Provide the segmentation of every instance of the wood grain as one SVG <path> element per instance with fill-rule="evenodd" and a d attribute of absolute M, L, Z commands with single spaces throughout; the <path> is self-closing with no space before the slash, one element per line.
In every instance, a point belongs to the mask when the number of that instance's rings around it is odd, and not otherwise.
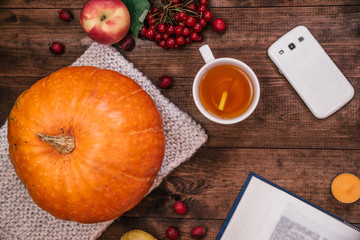
<path fill-rule="evenodd" d="M 156 85 L 159 75 L 171 75 L 175 81 L 172 87 L 161 92 L 202 126 L 209 136 L 208 142 L 191 158 L 172 172 L 166 179 L 137 206 L 114 222 L 99 239 L 119 239 L 124 232 L 136 228 L 145 230 L 160 239 L 166 239 L 165 230 L 170 224 L 180 229 L 181 239 L 188 239 L 192 227 L 201 224 L 207 228 L 207 239 L 215 239 L 225 219 L 249 172 L 253 171 L 317 205 L 360 227 L 360 203 L 342 204 L 336 201 L 330 191 L 330 184 L 334 177 L 343 172 L 350 172 L 358 175 L 360 168 L 360 94 L 360 2 L 356 0 L 270 0 L 243 0 L 215 1 L 209 0 L 214 17 L 223 18 L 227 24 L 226 34 L 216 34 L 209 26 L 204 33 L 204 42 L 192 44 L 178 51 L 164 51 L 153 42 L 136 39 L 136 48 L 130 52 L 121 53 Z M 79 20 L 80 11 L 86 0 L 52 0 L 42 1 L 20 0 L 1 0 L 0 8 L 0 123 L 4 122 L 17 96 L 38 80 L 61 68 L 69 65 L 79 57 L 92 42 L 81 28 Z M 306 25 L 355 88 L 355 96 L 345 107 L 327 119 L 319 120 L 314 117 L 267 56 L 267 48 L 282 35 L 297 25 Z M 254 114 L 241 123 L 225 126 L 212 123 L 199 113 L 192 99 L 192 82 L 196 73 L 204 63 L 197 49 L 204 44 L 209 44 L 216 57 L 232 57 L 243 61 L 251 67 L 259 78 L 261 89 L 260 102 Z M 177 215 L 172 209 L 172 204 L 179 199 L 184 200 L 190 209 L 185 216 Z M 48 49 L 52 41 L 59 41 L 65 45 L 65 53 L 59 56 L 52 55 Z M 58 18 L 58 10 L 65 7 L 73 12 L 74 21 L 64 22 Z M 159 0 L 150 0 L 153 5 L 159 4 Z"/>
<path fill-rule="evenodd" d="M 360 224 L 360 207 L 359 203 L 345 205 L 338 202 L 331 194 L 330 185 L 334 177 L 343 172 L 351 172 L 355 174 L 360 165 L 358 158 L 360 151 L 306 150 L 268 150 L 246 149 L 213 148 L 203 148 L 190 160 L 178 168 L 166 178 L 162 184 L 143 200 L 140 204 L 120 218 L 104 233 L 101 239 L 114 239 L 130 229 L 139 228 L 148 231 L 161 239 L 165 239 L 164 232 L 168 226 L 178 226 L 183 237 L 190 232 L 192 227 L 202 223 L 209 231 L 206 239 L 215 239 L 230 209 L 242 187 L 250 171 L 253 171 L 307 200 L 353 223 Z M 172 208 L 173 203 L 180 199 L 188 205 L 188 212 L 183 216 L 177 215 Z"/>
<path fill-rule="evenodd" d="M 215 124 L 205 118 L 196 107 L 192 97 L 192 79 L 186 78 L 175 78 L 173 88 L 161 91 L 167 97 L 181 109 L 187 112 L 198 122 L 204 127 L 209 137 L 206 147 L 231 147 L 254 148 L 309 148 L 313 149 L 317 148 L 336 149 L 359 149 L 360 145 L 360 136 L 359 134 L 360 124 L 358 119 L 360 115 L 360 95 L 357 94 L 352 101 L 335 114 L 326 119 L 320 120 L 315 118 L 289 84 L 284 78 L 260 78 L 261 94 L 259 105 L 253 114 L 247 119 L 240 123 L 232 125 L 223 125 Z M 0 77 L 0 108 L 1 116 L 0 121 L 4 122 L 17 96 L 23 91 L 40 78 L 30 77 Z M 360 91 L 360 83 L 353 78 L 349 78 L 356 92 Z M 152 82 L 156 85 L 156 79 Z"/>
<path fill-rule="evenodd" d="M 225 8 L 214 9 L 214 16 L 224 18 L 228 25 L 227 32 L 222 35 L 217 34 L 211 29 L 207 29 L 204 33 L 204 43 L 195 43 L 178 51 L 166 51 L 156 46 L 154 42 L 137 39 L 135 49 L 123 55 L 149 77 L 152 78 L 160 76 L 165 73 L 178 77 L 194 77 L 196 73 L 203 64 L 198 48 L 203 44 L 209 43 L 216 57 L 231 57 L 236 58 L 248 64 L 259 77 L 278 77 L 279 73 L 267 55 L 267 48 L 280 36 L 297 25 L 306 25 L 323 46 L 330 56 L 347 77 L 360 77 L 360 66 L 358 58 L 360 51 L 359 28 L 360 6 L 333 6 L 335 7 L 257 8 L 247 8 L 243 9 Z M 69 24 L 58 19 L 56 9 L 6 9 L 0 11 L 0 30 L 2 34 L 0 41 L 0 68 L 0 76 L 45 76 L 58 69 L 71 64 L 86 48 L 90 42 L 80 25 L 78 18 Z M 52 41 L 60 41 L 66 46 L 65 55 L 55 56 L 48 51 L 48 47 Z M 24 57 L 32 57 L 31 61 L 24 61 Z M 74 15 L 79 17 L 79 10 L 75 10 Z M 71 38 L 67 37 L 71 33 Z"/>
<path fill-rule="evenodd" d="M 287 6 L 310 6 L 329 5 L 327 6 L 336 5 L 359 5 L 359 2 L 356 0 L 330 0 L 332 1 L 324 0 L 289 0 L 285 1 L 281 0 L 241 0 L 243 1 L 235 0 L 229 0 L 225 1 L 210 1 L 210 6 L 215 7 L 264 7 Z M 22 0 L 2 0 L 0 3 L 0 8 L 82 8 L 86 0 L 76 0 L 72 1 L 68 0 L 59 1 L 55 0 L 50 0 L 39 2 L 40 1 Z M 159 1 L 149 0 L 150 3 L 156 6 L 160 6 Z"/>

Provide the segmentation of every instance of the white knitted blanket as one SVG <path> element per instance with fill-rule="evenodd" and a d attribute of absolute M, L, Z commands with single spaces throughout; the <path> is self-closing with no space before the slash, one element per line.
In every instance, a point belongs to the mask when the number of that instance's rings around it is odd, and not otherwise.
<path fill-rule="evenodd" d="M 26 188 L 17 177 L 11 164 L 8 155 L 8 143 L 6 138 L 7 132 L 7 122 L 0 129 L 0 240 L 36 240 L 34 239 L 44 240 L 68 239 L 75 240 L 96 239 L 113 221 L 94 224 L 81 224 L 57 219 L 41 209 L 34 203 L 28 194 Z M 156 179 L 152 187 L 149 192 L 158 186 L 164 178 L 176 167 L 191 157 L 200 146 L 206 142 L 207 136 L 203 129 L 187 114 L 182 111 L 161 94 L 161 93 L 151 82 L 151 81 L 122 56 L 118 51 L 109 46 L 104 46 L 93 42 L 80 58 L 71 65 L 77 66 L 88 65 L 114 70 L 119 72 L 133 79 L 152 97 L 158 108 L 163 118 L 166 141 L 166 149 L 164 161 Z"/>

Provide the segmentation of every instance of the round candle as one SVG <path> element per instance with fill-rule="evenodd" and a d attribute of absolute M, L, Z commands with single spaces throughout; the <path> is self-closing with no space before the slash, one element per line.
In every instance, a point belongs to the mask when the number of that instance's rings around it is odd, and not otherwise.
<path fill-rule="evenodd" d="M 356 201 L 360 198 L 360 179 L 356 176 L 352 174 L 348 173 L 344 173 L 339 175 L 334 179 L 332 183 L 331 188 L 332 193 L 337 200 L 343 203 L 352 203 Z"/>

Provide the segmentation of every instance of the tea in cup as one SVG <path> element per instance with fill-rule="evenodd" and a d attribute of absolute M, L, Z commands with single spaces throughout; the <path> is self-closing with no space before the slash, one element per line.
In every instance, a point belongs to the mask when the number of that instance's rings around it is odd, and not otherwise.
<path fill-rule="evenodd" d="M 209 119 L 215 122 L 223 124 L 231 124 L 239 122 L 247 118 L 255 109 L 258 103 L 260 95 L 260 89 L 258 80 L 251 68 L 241 61 L 231 58 L 223 58 L 215 59 L 208 45 L 203 45 L 199 50 L 206 64 L 201 68 L 194 79 L 193 88 L 193 96 L 196 105 L 202 114 Z"/>

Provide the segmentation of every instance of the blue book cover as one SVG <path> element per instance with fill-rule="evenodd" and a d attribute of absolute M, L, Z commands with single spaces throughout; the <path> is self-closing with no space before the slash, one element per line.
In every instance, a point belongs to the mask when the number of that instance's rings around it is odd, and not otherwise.
<path fill-rule="evenodd" d="M 317 206 L 268 180 L 252 172 L 251 172 L 248 177 L 225 221 L 216 239 L 219 240 L 246 240 L 267 239 L 271 240 L 294 239 L 344 240 L 360 240 L 360 230 L 356 227 L 331 213 Z"/>

